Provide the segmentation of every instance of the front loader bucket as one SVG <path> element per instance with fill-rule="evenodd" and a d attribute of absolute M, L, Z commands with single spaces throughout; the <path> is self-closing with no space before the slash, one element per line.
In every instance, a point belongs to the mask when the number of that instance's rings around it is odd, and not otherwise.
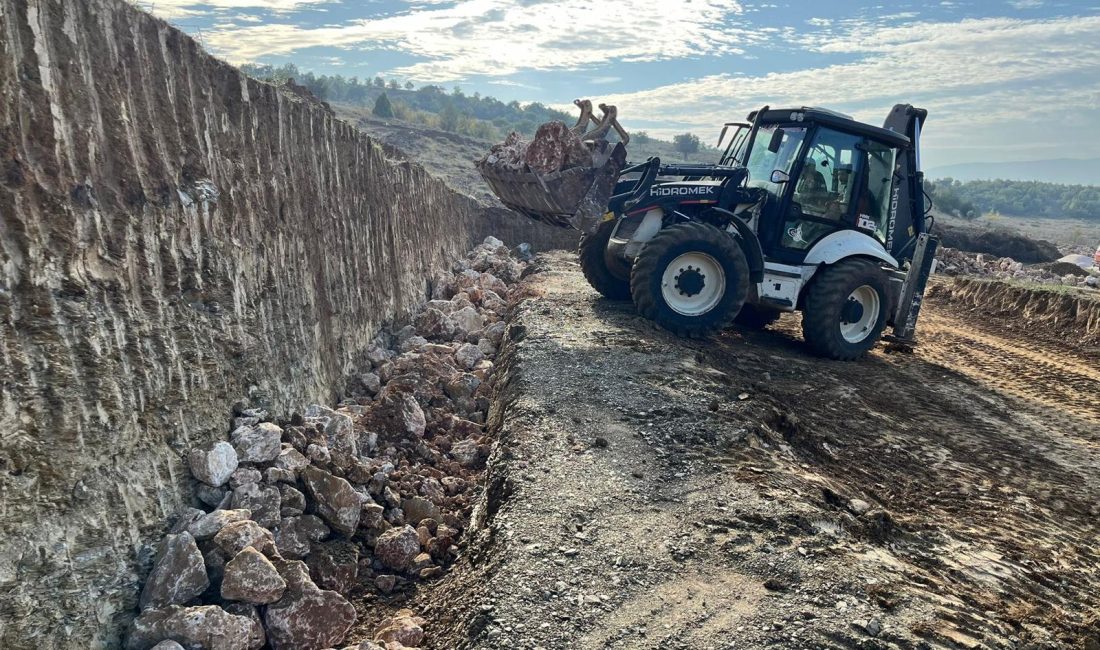
<path fill-rule="evenodd" d="M 616 143 L 600 167 L 575 167 L 542 175 L 532 171 L 519 171 L 497 167 L 479 160 L 476 167 L 493 192 L 505 206 L 529 218 L 558 227 L 573 228 L 585 232 L 593 231 L 603 216 L 619 175 L 626 162 L 626 149 L 621 143 Z"/>
<path fill-rule="evenodd" d="M 540 126 L 533 140 L 526 144 L 514 133 L 502 144 L 494 146 L 486 156 L 475 164 L 492 191 L 505 206 L 529 218 L 555 226 L 593 232 L 600 223 L 620 173 L 626 163 L 626 146 L 630 137 L 617 121 L 617 110 L 614 106 L 598 105 L 603 114 L 598 120 L 593 115 L 590 100 L 575 100 L 582 114 L 575 126 L 569 127 L 560 122 L 550 122 Z M 621 141 L 613 144 L 606 139 L 613 128 Z M 588 131 L 589 122 L 594 122 L 596 126 Z"/>

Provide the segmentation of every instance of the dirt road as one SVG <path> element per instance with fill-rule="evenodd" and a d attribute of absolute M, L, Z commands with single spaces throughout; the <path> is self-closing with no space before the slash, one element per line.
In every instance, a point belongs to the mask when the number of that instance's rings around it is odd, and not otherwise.
<path fill-rule="evenodd" d="M 797 316 L 786 316 L 768 332 L 729 331 L 711 342 L 681 341 L 636 316 L 631 306 L 604 301 L 585 285 L 573 255 L 547 257 L 512 319 L 502 398 L 493 415 L 502 440 L 491 465 L 481 531 L 468 547 L 469 562 L 413 604 L 427 616 L 432 648 L 1100 648 L 1100 555 L 1096 550 L 1100 503 L 1100 354 L 1065 343 L 1040 341 L 931 303 L 922 325 L 922 345 L 912 354 L 876 352 L 858 363 L 831 362 L 812 357 L 802 344 Z"/>

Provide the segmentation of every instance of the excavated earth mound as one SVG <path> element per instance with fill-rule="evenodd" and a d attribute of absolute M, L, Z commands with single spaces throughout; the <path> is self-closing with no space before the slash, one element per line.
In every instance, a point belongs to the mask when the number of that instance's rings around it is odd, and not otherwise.
<path fill-rule="evenodd" d="M 946 305 L 957 311 L 971 312 L 973 318 L 998 319 L 1004 327 L 1055 340 L 1069 340 L 1075 345 L 1100 345 L 1100 292 L 1084 290 L 1061 292 L 1047 289 L 1022 287 L 992 280 L 960 277 L 948 282 L 932 284 L 928 293 L 929 299 Z"/>
<path fill-rule="evenodd" d="M 1043 240 L 1037 240 L 1003 229 L 981 229 L 964 226 L 950 226 L 943 224 L 936 226 L 936 234 L 940 237 L 941 245 L 964 251 L 1011 258 L 1020 262 L 1028 264 L 1050 262 L 1057 260 L 1063 255 L 1053 243 Z"/>

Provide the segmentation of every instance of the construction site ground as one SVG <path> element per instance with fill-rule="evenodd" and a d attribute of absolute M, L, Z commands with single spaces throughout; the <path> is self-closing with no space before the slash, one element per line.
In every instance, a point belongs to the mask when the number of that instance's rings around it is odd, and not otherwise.
<path fill-rule="evenodd" d="M 731 330 L 707 341 L 681 340 L 637 316 L 630 304 L 606 301 L 588 287 L 572 254 L 554 253 L 536 260 L 523 300 L 514 310 L 493 418 L 501 440 L 489 467 L 487 489 L 465 562 L 406 602 L 427 619 L 428 646 L 443 648 L 1100 648 L 1100 578 L 1096 548 L 1100 506 L 1100 352 L 1015 331 L 933 301 L 925 306 L 918 347 L 911 353 L 877 350 L 859 362 L 835 362 L 812 357 L 801 340 L 798 316 L 792 314 L 762 333 Z"/>

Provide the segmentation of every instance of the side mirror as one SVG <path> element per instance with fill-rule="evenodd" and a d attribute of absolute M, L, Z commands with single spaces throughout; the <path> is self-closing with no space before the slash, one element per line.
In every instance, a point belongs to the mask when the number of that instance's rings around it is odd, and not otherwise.
<path fill-rule="evenodd" d="M 770 181 L 775 184 L 780 184 L 788 182 L 791 179 L 788 173 L 782 170 L 774 170 L 771 175 Z"/>
<path fill-rule="evenodd" d="M 767 148 L 772 153 L 777 153 L 780 149 L 785 132 L 780 128 L 776 128 L 772 135 Z"/>

